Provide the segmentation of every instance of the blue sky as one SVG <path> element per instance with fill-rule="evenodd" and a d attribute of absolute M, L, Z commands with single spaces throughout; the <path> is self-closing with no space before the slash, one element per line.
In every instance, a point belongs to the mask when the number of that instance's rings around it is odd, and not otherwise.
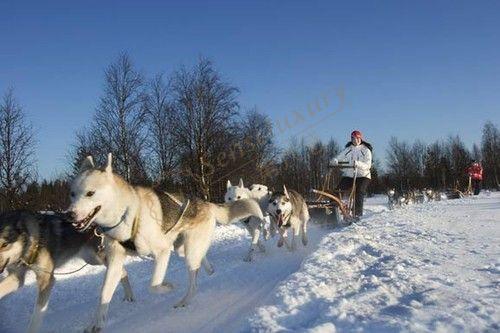
<path fill-rule="evenodd" d="M 468 146 L 480 141 L 481 127 L 487 119 L 499 124 L 500 116 L 500 1 L 355 1 L 351 2 L 321 1 L 198 1 L 35 1 L 3 1 L 0 5 L 0 93 L 12 87 L 37 131 L 38 168 L 41 177 L 52 178 L 64 172 L 68 162 L 67 155 L 76 131 L 90 122 L 103 85 L 103 69 L 123 51 L 128 52 L 139 69 L 148 77 L 160 72 L 169 73 L 180 65 L 192 65 L 201 54 L 211 59 L 226 79 L 241 89 L 240 99 L 243 111 L 255 105 L 277 122 L 287 116 L 293 118 L 293 111 L 305 112 L 307 106 L 330 92 L 330 107 L 320 112 L 336 110 L 338 105 L 337 91 L 343 91 L 343 109 L 327 117 L 319 115 L 279 135 L 280 144 L 286 145 L 293 135 L 304 135 L 307 140 L 335 138 L 343 143 L 354 128 L 360 129 L 375 148 L 375 153 L 382 159 L 390 136 L 408 140 L 420 138 L 427 142 L 453 134 L 460 134 Z"/>

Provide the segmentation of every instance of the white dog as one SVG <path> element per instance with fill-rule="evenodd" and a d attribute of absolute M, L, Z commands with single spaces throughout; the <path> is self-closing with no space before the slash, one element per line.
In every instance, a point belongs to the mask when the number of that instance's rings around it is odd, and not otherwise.
<path fill-rule="evenodd" d="M 158 193 L 149 188 L 132 186 L 112 171 L 112 159 L 109 153 L 107 164 L 104 170 L 96 169 L 90 155 L 82 164 L 80 172 L 71 184 L 71 204 L 68 210 L 74 217 L 76 230 L 85 231 L 93 224 L 105 234 L 107 240 L 105 248 L 108 265 L 101 294 L 99 306 L 95 320 L 88 330 L 99 331 L 104 327 L 109 304 L 119 281 L 122 276 L 124 261 L 127 255 L 152 255 L 156 261 L 150 287 L 152 291 L 161 293 L 170 291 L 173 286 L 164 279 L 173 245 L 184 253 L 189 273 L 189 286 L 186 294 L 176 306 L 185 306 L 194 295 L 196 287 L 196 277 L 200 266 L 203 262 L 209 273 L 212 269 L 205 257 L 212 240 L 216 222 L 228 223 L 253 216 L 263 218 L 259 205 L 254 200 L 241 200 L 228 204 L 218 205 L 197 199 L 181 203 L 182 198 L 172 196 L 167 193 Z"/>
<path fill-rule="evenodd" d="M 246 261 L 252 261 L 254 251 L 258 248 L 261 252 L 265 252 L 265 247 L 260 238 L 261 233 L 263 233 L 264 238 L 268 240 L 268 231 L 265 226 L 265 219 L 259 219 L 255 217 L 250 217 L 241 221 L 251 235 L 251 244 L 248 252 L 244 259 Z M 225 196 L 225 202 L 228 203 L 244 199 L 251 199 L 258 203 L 262 207 L 261 202 L 269 200 L 265 198 L 268 195 L 266 186 L 259 187 L 262 191 L 258 191 L 256 186 L 254 192 L 245 187 L 242 179 L 240 179 L 239 184 L 234 187 L 228 179 L 227 184 L 227 188 Z M 264 187 L 266 188 L 266 196 L 263 195 L 263 191 Z M 265 212 L 265 208 L 261 211 Z"/>

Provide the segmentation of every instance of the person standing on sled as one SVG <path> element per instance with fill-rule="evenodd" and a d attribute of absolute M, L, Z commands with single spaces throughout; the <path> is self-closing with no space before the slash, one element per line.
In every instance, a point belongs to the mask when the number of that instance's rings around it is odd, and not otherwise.
<path fill-rule="evenodd" d="M 478 195 L 480 193 L 481 189 L 481 184 L 483 176 L 483 169 L 480 163 L 474 160 L 472 160 L 472 164 L 471 165 L 467 170 L 467 172 L 472 181 L 472 185 L 474 190 L 474 195 Z"/>
<path fill-rule="evenodd" d="M 355 191 L 354 215 L 357 220 L 363 215 L 363 202 L 366 191 L 371 179 L 372 151 L 372 146 L 368 143 L 363 141 L 361 132 L 356 130 L 351 133 L 351 141 L 347 143 L 344 150 L 329 162 L 331 166 L 336 166 L 340 163 L 347 163 L 353 168 L 346 168 L 342 169 L 342 177 L 338 186 L 338 189 L 342 191 L 351 191 L 354 182 L 356 186 Z"/>

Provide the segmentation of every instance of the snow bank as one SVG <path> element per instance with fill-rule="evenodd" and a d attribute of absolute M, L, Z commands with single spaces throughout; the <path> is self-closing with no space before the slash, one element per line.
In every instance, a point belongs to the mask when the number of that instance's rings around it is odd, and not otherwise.
<path fill-rule="evenodd" d="M 251 329 L 260 332 L 295 331 L 325 332 L 368 331 L 372 332 L 427 331 L 451 332 L 456 331 L 498 331 L 500 319 L 499 281 L 500 257 L 500 193 L 488 196 L 411 206 L 391 212 L 383 211 L 377 207 L 378 214 L 373 213 L 360 223 L 329 234 L 322 241 L 318 250 L 305 260 L 301 269 L 292 275 L 278 287 L 273 300 L 267 305 L 257 308 L 250 320 Z"/>

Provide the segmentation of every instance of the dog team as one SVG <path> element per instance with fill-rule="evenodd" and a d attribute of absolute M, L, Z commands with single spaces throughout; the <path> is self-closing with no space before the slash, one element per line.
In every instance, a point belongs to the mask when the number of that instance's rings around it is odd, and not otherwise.
<path fill-rule="evenodd" d="M 300 194 L 283 186 L 283 191 L 272 192 L 264 185 L 255 184 L 246 189 L 242 180 L 235 187 L 228 181 L 224 204 L 216 204 L 195 198 L 187 198 L 183 195 L 156 191 L 151 188 L 131 185 L 113 171 L 111 153 L 104 168 L 96 168 L 91 155 L 85 159 L 71 185 L 70 205 L 64 214 L 46 214 L 24 211 L 12 211 L 0 215 L 0 274 L 7 270 L 7 275 L 0 282 L 0 299 L 23 286 L 27 270 L 35 272 L 38 293 L 28 331 L 37 333 L 48 306 L 50 293 L 55 282 L 54 272 L 69 260 L 78 257 L 91 265 L 106 265 L 106 272 L 95 317 L 86 332 L 98 332 L 104 328 L 110 302 L 119 283 L 124 287 L 125 300 L 132 302 L 134 298 L 124 263 L 127 256 L 150 256 L 154 258 L 154 267 L 150 283 L 150 291 L 156 293 L 167 293 L 174 287 L 165 278 L 171 253 L 175 250 L 185 261 L 189 274 L 187 293 L 174 307 L 185 307 L 195 294 L 197 275 L 201 266 L 211 275 L 214 271 L 206 256 L 212 241 L 216 224 L 242 223 L 249 232 L 251 241 L 248 252 L 244 256 L 244 261 L 252 261 L 255 250 L 265 252 L 264 241 L 278 233 L 277 245 L 295 251 L 300 236 L 303 246 L 307 245 L 307 224 L 310 217 L 306 203 Z"/>

